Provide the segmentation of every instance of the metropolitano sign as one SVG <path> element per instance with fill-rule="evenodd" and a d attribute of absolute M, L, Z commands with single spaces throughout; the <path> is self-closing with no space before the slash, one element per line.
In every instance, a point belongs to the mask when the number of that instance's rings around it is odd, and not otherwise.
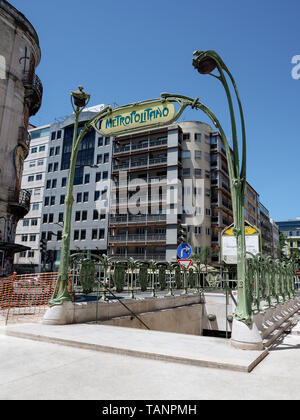
<path fill-rule="evenodd" d="M 121 107 L 114 111 L 101 121 L 101 130 L 104 135 L 117 135 L 121 133 L 133 130 L 134 131 L 142 130 L 146 128 L 150 128 L 162 125 L 168 125 L 174 118 L 175 112 L 175 108 L 173 104 L 167 101 L 163 102 L 158 100 L 144 102 L 143 103 L 128 105 L 123 108 Z"/>

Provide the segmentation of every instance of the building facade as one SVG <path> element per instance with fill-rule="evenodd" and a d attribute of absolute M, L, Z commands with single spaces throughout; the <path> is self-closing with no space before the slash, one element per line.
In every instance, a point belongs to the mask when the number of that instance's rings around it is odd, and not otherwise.
<path fill-rule="evenodd" d="M 35 30 L 26 17 L 5 0 L 1 0 L 0 6 L 0 97 L 0 196 L 0 270 L 3 275 L 11 273 L 14 253 L 27 249 L 15 243 L 15 233 L 18 220 L 26 215 L 29 210 L 30 202 L 30 196 L 28 192 L 21 188 L 21 182 L 24 160 L 29 152 L 29 139 L 27 130 L 29 117 L 37 113 L 41 105 L 42 95 L 42 85 L 38 77 L 35 73 L 35 68 L 39 64 L 41 56 L 38 37 Z"/>
<path fill-rule="evenodd" d="M 294 252 L 300 251 L 300 217 L 296 217 L 298 218 L 284 221 L 281 221 L 275 222 L 279 229 L 279 232 L 283 234 L 285 238 L 286 242 L 286 244 L 283 251 L 284 251 L 287 256 L 289 256 Z"/>
<path fill-rule="evenodd" d="M 21 188 L 27 190 L 30 195 L 30 209 L 26 216 L 18 222 L 16 233 L 16 243 L 30 247 L 31 248 L 15 255 L 14 264 L 18 272 L 21 266 L 23 270 L 26 269 L 30 272 L 38 271 L 41 265 L 40 242 L 40 232 L 42 223 L 42 213 L 45 189 L 45 184 L 48 156 L 48 150 L 50 135 L 50 125 L 47 125 L 29 130 L 30 138 L 30 148 L 28 156 L 25 160 L 21 185 Z"/>
<path fill-rule="evenodd" d="M 211 251 L 211 264 L 222 265 L 220 248 L 222 231 L 233 223 L 233 218 L 229 178 L 225 147 L 219 134 L 207 124 L 195 121 L 186 121 L 133 134 L 113 138 L 98 135 L 93 129 L 86 135 L 79 148 L 74 182 L 72 224 L 70 249 L 72 253 L 82 249 L 98 254 L 106 253 L 110 256 L 161 261 L 176 261 L 180 232 L 184 226 L 186 232 L 186 241 L 191 245 L 193 254 L 200 254 L 207 246 Z M 74 119 L 73 115 L 61 122 L 49 126 L 47 161 L 45 166 L 44 189 L 40 219 L 40 236 L 36 243 L 41 239 L 47 240 L 47 249 L 52 251 L 51 257 L 52 263 L 58 263 L 63 228 L 64 206 L 69 169 Z M 259 195 L 250 184 L 246 182 L 245 207 L 245 219 L 251 224 L 261 229 L 266 222 L 263 218 L 268 212 L 259 202 Z M 79 128 L 100 109 L 89 109 L 81 114 Z M 24 230 L 29 228 L 25 219 L 25 227 L 21 226 L 20 238 L 25 238 Z M 271 240 L 270 251 L 275 247 Z M 44 128 L 37 128 L 31 132 L 36 132 Z M 24 183 L 30 175 L 26 173 Z M 30 213 L 26 219 L 31 219 Z"/>
<path fill-rule="evenodd" d="M 73 195 L 74 199 L 72 213 L 70 250 L 73 253 L 79 250 L 88 250 L 97 254 L 107 253 L 107 233 L 110 190 L 111 164 L 111 154 L 112 142 L 110 137 L 99 136 L 93 129 L 86 134 L 79 147 L 76 164 Z M 70 164 L 71 148 L 73 137 L 74 115 L 70 115 L 62 122 L 50 125 L 50 136 L 46 171 L 45 176 L 45 187 L 41 220 L 40 238 L 47 241 L 47 249 L 50 253 L 50 264 L 58 263 L 64 222 L 64 208 Z M 80 116 L 79 129 L 98 112 L 103 105 L 85 110 Z"/>

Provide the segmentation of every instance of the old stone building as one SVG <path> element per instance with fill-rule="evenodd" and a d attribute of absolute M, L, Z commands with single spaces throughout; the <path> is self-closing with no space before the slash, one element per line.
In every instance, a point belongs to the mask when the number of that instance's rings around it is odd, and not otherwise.
<path fill-rule="evenodd" d="M 35 115 L 41 106 L 42 94 L 42 85 L 39 78 L 35 73 L 35 68 L 40 63 L 41 54 L 38 37 L 34 28 L 24 15 L 5 0 L 0 0 L 0 115 L 0 267 L 1 275 L 11 274 L 13 257 L 15 252 L 19 252 L 26 247 L 15 244 L 15 231 L 18 220 L 28 213 L 30 202 L 30 194 L 26 191 L 21 189 L 21 182 L 23 167 L 23 163 L 29 152 L 29 136 L 27 130 L 30 116 Z"/>

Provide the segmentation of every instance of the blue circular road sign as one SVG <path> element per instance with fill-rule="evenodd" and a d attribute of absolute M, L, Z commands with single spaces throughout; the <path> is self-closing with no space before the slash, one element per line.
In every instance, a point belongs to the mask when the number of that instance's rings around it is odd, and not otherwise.
<path fill-rule="evenodd" d="M 192 250 L 192 249 L 190 245 L 186 243 L 183 243 L 178 246 L 177 251 L 178 257 L 181 259 L 187 259 L 191 256 Z"/>

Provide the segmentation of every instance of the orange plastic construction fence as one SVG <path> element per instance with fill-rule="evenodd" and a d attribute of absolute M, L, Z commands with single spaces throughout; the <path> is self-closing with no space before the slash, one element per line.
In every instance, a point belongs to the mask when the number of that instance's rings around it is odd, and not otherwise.
<path fill-rule="evenodd" d="M 39 320 L 44 316 L 54 289 L 57 277 L 57 273 L 35 273 L 33 274 L 14 275 L 10 277 L 0 279 L 0 321 L 4 321 L 6 323 L 10 321 L 24 320 L 33 321 Z"/>

